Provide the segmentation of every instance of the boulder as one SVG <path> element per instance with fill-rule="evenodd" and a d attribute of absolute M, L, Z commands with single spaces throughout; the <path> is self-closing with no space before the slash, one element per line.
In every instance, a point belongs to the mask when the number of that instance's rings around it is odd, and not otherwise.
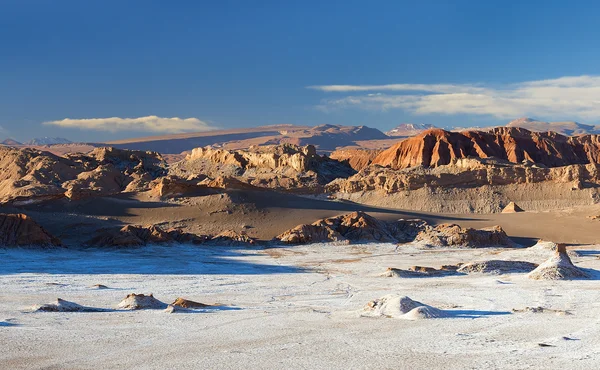
<path fill-rule="evenodd" d="M 518 245 L 511 241 L 500 226 L 496 226 L 481 229 L 463 228 L 455 224 L 442 224 L 434 227 L 428 225 L 416 236 L 415 241 L 420 244 L 437 247 L 466 247 L 471 248 L 494 247 L 517 247 Z"/>
<path fill-rule="evenodd" d="M 27 215 L 23 214 L 0 214 L 0 247 L 11 247 L 34 246 L 44 247 L 61 246 L 61 241 L 46 231 Z"/>

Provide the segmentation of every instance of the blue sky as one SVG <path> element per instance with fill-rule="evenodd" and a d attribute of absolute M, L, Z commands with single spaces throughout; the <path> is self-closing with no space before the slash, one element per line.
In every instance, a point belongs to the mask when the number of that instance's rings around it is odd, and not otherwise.
<path fill-rule="evenodd" d="M 355 125 L 363 124 L 385 130 L 403 122 L 421 122 L 444 126 L 498 125 L 525 115 L 547 120 L 571 119 L 594 124 L 600 123 L 600 63 L 598 15 L 600 8 L 594 1 L 300 1 L 296 2 L 276 1 L 134 1 L 0 0 L 0 137 L 13 137 L 19 140 L 42 136 L 60 136 L 83 141 L 98 141 L 175 132 L 284 123 L 311 125 L 327 123 Z"/>

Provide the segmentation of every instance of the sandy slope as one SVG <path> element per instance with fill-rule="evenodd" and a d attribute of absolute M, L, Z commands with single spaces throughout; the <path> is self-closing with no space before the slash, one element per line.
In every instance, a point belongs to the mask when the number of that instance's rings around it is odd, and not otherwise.
<path fill-rule="evenodd" d="M 600 220 L 591 220 L 589 216 L 600 215 L 600 204 L 558 210 L 549 207 L 547 211 L 506 214 L 464 214 L 434 213 L 387 208 L 382 205 L 372 206 L 343 201 L 333 201 L 322 198 L 307 197 L 264 191 L 227 191 L 222 193 L 181 199 L 169 202 L 161 201 L 146 194 L 131 195 L 127 194 L 111 197 L 91 198 L 80 201 L 61 200 L 18 208 L 5 208 L 3 212 L 25 212 L 56 236 L 68 243 L 77 243 L 88 240 L 97 228 L 127 224 L 157 224 L 164 227 L 182 227 L 189 232 L 214 235 L 226 230 L 245 231 L 251 236 L 264 240 L 270 240 L 277 235 L 299 224 L 313 222 L 318 219 L 356 211 L 363 211 L 379 218 L 389 220 L 419 218 L 424 219 L 433 224 L 446 223 L 456 223 L 462 226 L 481 228 L 500 224 L 512 238 L 516 238 L 524 244 L 533 245 L 537 239 L 541 238 L 557 242 L 594 244 L 600 242 L 598 231 Z"/>
<path fill-rule="evenodd" d="M 0 363 L 7 368 L 111 369 L 116 368 L 202 368 L 218 369 L 239 368 L 424 368 L 439 369 L 490 368 L 597 368 L 600 364 L 596 352 L 600 345 L 595 324 L 600 311 L 597 281 L 533 281 L 520 274 L 496 276 L 472 275 L 414 279 L 386 278 L 378 276 L 388 267 L 405 268 L 414 264 L 433 266 L 479 259 L 522 259 L 541 263 L 547 256 L 520 250 L 419 250 L 409 246 L 378 245 L 342 246 L 317 244 L 292 248 L 252 249 L 168 247 L 116 252 L 100 251 L 60 252 L 0 251 L 0 343 Z M 168 302 L 180 296 L 206 303 L 223 302 L 223 308 L 192 313 L 168 314 L 162 311 L 83 313 L 27 313 L 27 307 L 59 297 L 89 306 L 112 308 L 129 292 L 153 292 L 158 299 Z M 392 293 L 399 293 L 450 312 L 450 318 L 415 321 L 396 319 L 360 317 L 360 312 L 368 301 Z M 598 245 L 573 261 L 582 267 L 600 269 Z M 512 313 L 512 308 L 523 309 L 527 305 L 570 311 L 572 315 L 558 315 L 551 313 Z M 94 290 L 87 287 L 99 283 L 112 287 L 107 290 Z M 539 347 L 540 342 L 555 347 Z"/>

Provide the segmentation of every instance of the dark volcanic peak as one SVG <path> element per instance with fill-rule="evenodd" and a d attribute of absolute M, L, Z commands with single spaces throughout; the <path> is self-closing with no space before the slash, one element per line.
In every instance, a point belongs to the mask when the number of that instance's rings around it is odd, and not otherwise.
<path fill-rule="evenodd" d="M 13 139 L 9 138 L 10 139 L 6 139 L 1 142 L 0 143 L 0 144 L 8 146 L 16 146 L 21 145 L 23 144 Z"/>
<path fill-rule="evenodd" d="M 433 125 L 429 124 L 424 124 L 404 123 L 397 126 L 391 130 L 384 133 L 389 136 L 401 136 L 399 137 L 408 136 L 413 136 L 418 134 L 428 129 L 437 128 Z"/>
<path fill-rule="evenodd" d="M 600 159 L 600 135 L 586 135 L 569 137 L 553 132 L 533 132 L 522 128 L 504 127 L 498 127 L 483 131 L 473 131 L 451 132 L 440 129 L 430 129 L 416 136 L 404 140 L 378 155 L 373 161 L 374 164 L 386 166 L 396 169 L 418 166 L 433 167 L 449 164 L 453 159 L 471 157 L 487 158 L 492 157 L 506 160 L 515 163 L 529 161 L 551 167 L 555 167 L 575 164 L 598 163 Z"/>
<path fill-rule="evenodd" d="M 69 144 L 73 142 L 69 140 L 64 138 L 56 137 L 44 137 L 42 138 L 35 138 L 25 143 L 27 145 L 45 145 L 64 144 Z"/>

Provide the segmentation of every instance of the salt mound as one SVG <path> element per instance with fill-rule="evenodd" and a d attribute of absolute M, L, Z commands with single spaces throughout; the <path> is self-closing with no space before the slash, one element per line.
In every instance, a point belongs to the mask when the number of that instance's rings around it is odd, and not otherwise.
<path fill-rule="evenodd" d="M 475 273 L 503 274 L 508 273 L 527 273 L 539 266 L 537 264 L 523 261 L 488 260 L 487 261 L 473 262 L 462 265 L 458 270 L 458 272 L 468 273 L 466 274 Z"/>
<path fill-rule="evenodd" d="M 364 309 L 363 316 L 377 317 L 386 316 L 384 317 L 400 318 L 412 320 L 420 319 L 448 317 L 448 314 L 442 310 L 436 308 L 411 299 L 406 296 L 402 296 L 395 294 L 390 294 L 369 302 Z"/>
<path fill-rule="evenodd" d="M 559 244 L 549 241 L 539 240 L 535 245 L 527 249 L 530 251 L 541 252 L 556 252 Z M 567 253 L 570 257 L 577 257 L 581 256 L 577 252 L 572 250 L 568 250 Z"/>
<path fill-rule="evenodd" d="M 95 289 L 111 289 L 105 285 L 101 284 L 95 284 L 91 286 L 90 287 L 90 288 Z"/>
<path fill-rule="evenodd" d="M 524 210 L 515 203 L 514 202 L 510 202 L 502 211 L 502 213 L 511 213 L 524 212 Z"/>
<path fill-rule="evenodd" d="M 566 251 L 566 246 L 558 243 L 555 255 L 548 259 L 534 270 L 529 273 L 528 277 L 537 280 L 563 280 L 579 278 L 589 278 L 590 276 L 588 273 L 573 265 Z"/>
<path fill-rule="evenodd" d="M 56 302 L 42 305 L 33 307 L 34 312 L 96 312 L 102 310 L 96 308 L 83 306 L 76 303 L 57 298 Z"/>
<path fill-rule="evenodd" d="M 124 299 L 119 303 L 118 307 L 122 309 L 134 310 L 143 309 L 163 309 L 167 308 L 167 304 L 160 301 L 154 298 L 152 294 L 147 295 L 139 294 L 131 293 Z"/>

